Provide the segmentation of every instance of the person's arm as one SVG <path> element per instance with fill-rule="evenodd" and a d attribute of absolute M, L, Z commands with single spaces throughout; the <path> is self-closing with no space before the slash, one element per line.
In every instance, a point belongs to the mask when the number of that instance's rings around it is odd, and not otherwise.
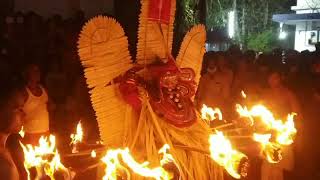
<path fill-rule="evenodd" d="M 8 137 L 6 146 L 8 149 L 11 155 L 13 161 L 19 173 L 19 179 L 22 180 L 27 180 L 27 172 L 24 166 L 24 155 L 23 150 L 19 142 L 22 140 L 19 134 L 13 134 Z"/>
<path fill-rule="evenodd" d="M 198 110 L 199 109 L 202 107 L 202 95 L 204 87 L 203 87 L 205 83 L 205 76 L 201 76 L 198 86 L 198 87 L 195 97 L 195 104 Z"/>
<path fill-rule="evenodd" d="M 19 180 L 14 177 L 19 177 L 17 174 L 16 176 L 12 173 L 15 172 L 11 169 L 13 168 L 10 164 L 5 158 L 1 157 L 0 158 L 0 175 L 1 179 L 10 180 Z"/>
<path fill-rule="evenodd" d="M 24 103 L 26 103 L 28 99 L 29 96 L 27 91 L 25 87 L 22 91 L 23 96 L 24 100 Z"/>
<path fill-rule="evenodd" d="M 297 114 L 300 120 L 301 118 L 302 120 L 302 113 L 300 104 L 297 98 L 293 92 L 290 92 L 289 94 L 288 92 L 289 98 L 290 107 L 292 112 L 297 113 Z"/>

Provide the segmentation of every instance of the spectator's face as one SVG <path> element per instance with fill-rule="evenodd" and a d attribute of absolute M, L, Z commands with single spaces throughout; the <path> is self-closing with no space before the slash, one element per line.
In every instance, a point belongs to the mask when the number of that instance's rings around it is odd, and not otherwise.
<path fill-rule="evenodd" d="M 23 93 L 19 92 L 13 94 L 12 97 L 13 98 L 10 98 L 6 106 L 3 108 L 1 113 L 3 118 L 7 118 L 6 119 L 8 123 L 7 133 L 11 134 L 12 133 L 18 133 L 21 129 L 25 115 L 24 111 L 23 113 L 24 98 Z"/>
<path fill-rule="evenodd" d="M 31 65 L 27 70 L 27 78 L 29 82 L 33 82 L 37 83 L 40 82 L 40 76 L 41 78 L 40 71 L 40 70 L 38 66 L 36 65 Z"/>
<path fill-rule="evenodd" d="M 275 72 L 276 73 L 271 73 L 268 78 L 268 81 L 269 85 L 271 88 L 275 88 L 281 86 L 282 80 L 281 81 L 281 76 L 280 74 Z"/>
<path fill-rule="evenodd" d="M 209 69 L 213 69 L 216 68 L 216 65 L 214 61 L 213 60 L 209 60 L 208 63 L 208 67 Z"/>
<path fill-rule="evenodd" d="M 222 56 L 218 56 L 217 60 L 217 64 L 218 68 L 222 69 L 226 66 L 226 62 L 224 57 Z"/>

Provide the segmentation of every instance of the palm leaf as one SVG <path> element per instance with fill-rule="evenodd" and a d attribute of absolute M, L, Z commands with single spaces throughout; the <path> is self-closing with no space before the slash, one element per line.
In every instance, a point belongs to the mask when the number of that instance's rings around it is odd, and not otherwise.
<path fill-rule="evenodd" d="M 90 20 L 83 28 L 78 41 L 78 51 L 82 65 L 83 65 L 86 79 L 89 88 L 91 88 L 90 93 L 91 100 L 97 119 L 101 138 L 107 146 L 120 147 L 123 145 L 125 133 L 125 118 L 126 104 L 118 93 L 118 85 L 114 84 L 107 86 L 114 78 L 122 74 L 133 67 L 128 48 L 128 42 L 123 29 L 114 19 L 102 16 L 98 16 Z"/>
<path fill-rule="evenodd" d="M 180 49 L 177 59 L 177 65 L 181 68 L 191 68 L 195 71 L 196 75 L 196 82 L 199 83 L 201 69 L 202 67 L 203 56 L 205 52 L 206 31 L 204 25 L 197 25 L 192 28 L 185 36 Z"/>
<path fill-rule="evenodd" d="M 173 25 L 175 16 L 176 2 L 175 0 L 171 0 L 170 13 L 170 19 L 168 24 L 163 23 L 159 23 L 149 19 L 148 17 L 149 13 L 150 0 L 141 0 L 141 12 L 139 18 L 138 42 L 137 45 L 137 55 L 136 59 L 139 64 L 149 64 L 153 62 L 157 57 L 162 59 L 167 57 L 168 53 L 170 54 L 172 49 L 173 35 Z"/>
<path fill-rule="evenodd" d="M 124 31 L 118 22 L 111 18 L 99 16 L 90 20 L 83 28 L 80 34 L 78 45 L 78 52 L 82 64 L 85 68 L 85 75 L 89 88 L 104 86 L 116 77 L 118 76 L 132 67 L 130 53 L 129 55 L 127 38 L 125 35 Z"/>

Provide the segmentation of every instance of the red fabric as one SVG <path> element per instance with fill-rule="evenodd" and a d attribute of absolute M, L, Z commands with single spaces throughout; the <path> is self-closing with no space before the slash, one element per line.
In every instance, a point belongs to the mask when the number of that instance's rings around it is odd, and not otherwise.
<path fill-rule="evenodd" d="M 150 0 L 149 9 L 149 17 L 148 17 L 150 20 L 157 21 L 161 23 L 169 24 L 170 19 L 171 1 L 172 0 Z"/>
<path fill-rule="evenodd" d="M 175 73 L 179 72 L 179 70 L 176 65 L 173 58 L 169 57 L 169 58 L 168 62 L 160 65 L 155 65 L 153 64 L 148 67 L 149 72 L 150 72 L 152 77 L 155 78 L 159 78 L 164 75 L 169 71 L 172 72 L 177 72 Z"/>
<path fill-rule="evenodd" d="M 119 86 L 119 89 L 123 97 L 123 98 L 126 102 L 127 103 L 133 107 L 133 109 L 137 111 L 138 113 L 141 109 L 142 103 L 140 99 L 139 98 L 139 94 L 137 86 L 135 84 L 131 84 L 126 82 L 121 82 Z"/>

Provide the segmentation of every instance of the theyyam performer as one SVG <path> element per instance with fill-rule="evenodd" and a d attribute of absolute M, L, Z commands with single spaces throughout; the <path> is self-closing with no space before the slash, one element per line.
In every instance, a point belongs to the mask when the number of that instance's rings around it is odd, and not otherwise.
<path fill-rule="evenodd" d="M 179 54 L 175 59 L 171 54 L 173 35 L 173 28 L 176 5 L 176 0 L 141 0 L 141 12 L 139 20 L 137 51 L 136 60 L 131 59 L 128 49 L 128 42 L 124 31 L 116 20 L 101 16 L 91 19 L 84 27 L 80 35 L 78 46 L 81 62 L 85 69 L 85 77 L 90 91 L 92 104 L 96 114 L 101 138 L 106 146 L 113 148 L 128 147 L 137 160 L 146 161 L 155 166 L 159 164 L 158 150 L 165 144 L 169 144 L 171 153 L 175 160 L 182 179 L 213 180 L 223 179 L 222 167 L 215 163 L 209 156 L 199 152 L 190 150 L 194 147 L 205 150 L 209 149 L 209 136 L 212 132 L 207 124 L 202 121 L 193 104 L 193 100 L 199 80 L 202 61 L 205 50 L 206 31 L 204 25 L 197 25 L 188 32 L 183 40 Z M 133 179 L 142 178 L 133 174 Z"/>

